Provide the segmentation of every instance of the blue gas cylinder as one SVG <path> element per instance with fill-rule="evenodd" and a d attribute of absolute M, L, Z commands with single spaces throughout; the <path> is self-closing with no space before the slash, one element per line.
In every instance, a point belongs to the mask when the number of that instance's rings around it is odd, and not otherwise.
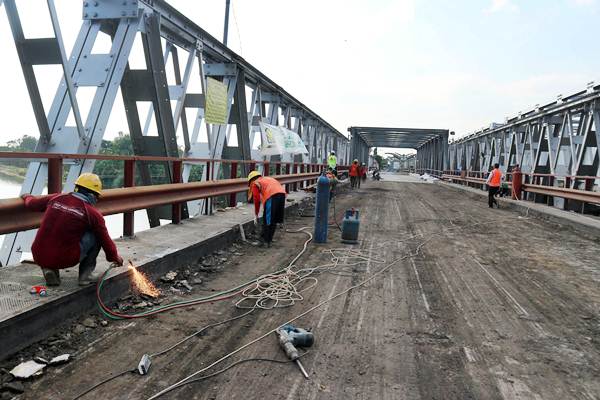
<path fill-rule="evenodd" d="M 341 235 L 342 239 L 342 243 L 350 244 L 354 244 L 358 243 L 359 225 L 359 210 L 352 209 L 346 210 L 344 218 L 342 224 L 342 233 Z"/>
<path fill-rule="evenodd" d="M 328 219 L 330 184 L 329 180 L 325 175 L 321 175 L 317 182 L 315 213 L 314 235 L 313 239 L 315 243 L 327 243 Z"/>

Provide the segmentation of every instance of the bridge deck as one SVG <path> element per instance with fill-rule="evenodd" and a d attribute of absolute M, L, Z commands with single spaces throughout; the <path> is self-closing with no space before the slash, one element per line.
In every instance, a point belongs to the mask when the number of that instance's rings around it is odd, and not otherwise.
<path fill-rule="evenodd" d="M 259 311 L 223 327 L 219 327 L 154 360 L 153 368 L 147 377 L 128 375 L 105 385 L 95 395 L 104 399 L 145 398 L 294 316 L 367 277 L 422 246 L 420 254 L 400 261 L 368 284 L 343 295 L 297 321 L 300 326 L 312 328 L 316 336 L 315 346 L 302 360 L 312 379 L 306 382 L 292 365 L 246 363 L 206 382 L 190 384 L 164 398 L 209 399 L 341 399 L 589 399 L 600 398 L 600 316 L 600 256 L 597 243 L 568 228 L 504 209 L 488 209 L 486 204 L 441 184 L 370 182 L 352 194 L 338 197 L 337 210 L 353 206 L 362 212 L 360 249 L 386 262 L 372 261 L 341 273 L 318 275 L 318 285 L 304 294 L 305 300 L 290 308 L 273 311 Z M 77 360 L 59 369 L 52 370 L 29 386 L 23 399 L 68 398 L 110 374 L 136 365 L 141 354 L 155 352 L 204 325 L 239 314 L 231 300 L 172 312 L 151 319 L 112 323 L 106 328 L 90 329 L 72 344 L 80 347 Z M 302 246 L 302 234 L 278 233 L 278 241 L 271 250 L 241 247 L 239 256 L 231 257 L 220 272 L 202 275 L 206 282 L 193 295 L 219 290 L 286 264 Z M 234 356 L 233 361 L 249 357 L 283 358 L 273 335 Z M 331 231 L 328 245 L 310 247 L 299 263 L 311 266 L 328 263 L 330 258 L 323 250 L 339 246 L 339 232 Z M 308 218 L 291 218 L 287 228 L 301 227 L 313 221 Z"/>

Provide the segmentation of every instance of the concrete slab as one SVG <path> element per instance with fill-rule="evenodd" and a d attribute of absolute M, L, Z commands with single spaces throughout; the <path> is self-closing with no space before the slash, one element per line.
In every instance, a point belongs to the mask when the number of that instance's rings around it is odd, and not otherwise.
<path fill-rule="evenodd" d="M 0 349 L 0 360 L 32 343 L 50 335 L 53 327 L 66 318 L 70 318 L 95 307 L 95 285 L 80 288 L 77 283 L 78 267 L 61 270 L 62 285 L 57 288 L 49 288 L 45 297 L 29 294 L 30 288 L 35 285 L 46 285 L 39 266 L 29 264 L 0 268 L 0 335 L 2 342 Z M 122 257 L 126 260 L 131 260 L 138 268 L 151 276 L 163 274 L 176 265 L 196 260 L 206 254 L 229 244 L 240 237 L 239 224 L 247 230 L 252 226 L 253 205 L 244 205 L 243 207 L 231 209 L 208 216 L 185 220 L 179 225 L 169 224 L 138 233 L 134 238 L 120 238 L 115 241 Z M 115 298 L 128 289 L 128 267 L 121 267 L 113 270 L 109 275 L 107 289 L 105 295 L 107 302 Z M 286 206 L 288 210 L 313 195 L 301 191 L 290 193 Z M 102 251 L 95 271 L 102 273 L 109 267 L 109 263 L 103 259 Z"/>
<path fill-rule="evenodd" d="M 406 183 L 427 183 L 427 181 L 421 180 L 418 176 L 387 172 L 381 173 L 381 177 L 383 181 L 395 182 Z"/>

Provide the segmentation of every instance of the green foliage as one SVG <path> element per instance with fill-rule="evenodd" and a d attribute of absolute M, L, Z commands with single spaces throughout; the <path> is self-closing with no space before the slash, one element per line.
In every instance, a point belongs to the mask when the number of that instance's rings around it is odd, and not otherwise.
<path fill-rule="evenodd" d="M 37 145 L 37 139 L 33 136 L 28 135 L 24 135 L 23 137 L 14 140 L 8 141 L 6 145 L 0 145 L 0 151 L 17 152 L 34 152 Z M 28 161 L 15 159 L 9 159 L 3 162 L 3 164 L 16 167 L 26 168 L 28 164 Z"/>
<path fill-rule="evenodd" d="M 104 188 L 114 188 L 123 187 L 124 179 L 124 160 L 97 160 L 93 172 L 100 176 L 103 183 Z M 118 155 L 125 156 L 134 154 L 133 149 L 132 141 L 129 135 L 119 132 L 119 136 L 111 141 L 107 140 L 102 141 L 99 153 L 103 155 Z M 6 145 L 0 145 L 0 151 L 25 152 L 34 152 L 37 144 L 37 139 L 32 136 L 26 135 L 21 138 L 9 141 Z M 162 162 L 157 162 L 153 163 L 148 163 L 151 179 L 153 184 L 159 184 L 168 183 L 170 180 L 168 176 L 166 163 Z M 14 159 L 8 159 L 1 163 L 5 165 L 5 174 L 24 175 L 29 161 Z M 200 181 L 202 177 L 203 165 L 194 165 L 191 170 L 189 181 Z M 135 185 L 143 185 L 139 172 L 140 163 L 136 163 L 136 168 Z M 182 155 L 184 149 L 179 149 L 179 155 Z"/>

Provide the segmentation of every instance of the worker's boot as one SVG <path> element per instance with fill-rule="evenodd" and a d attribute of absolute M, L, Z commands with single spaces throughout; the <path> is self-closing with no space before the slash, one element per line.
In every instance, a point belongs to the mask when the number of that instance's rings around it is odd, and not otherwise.
<path fill-rule="evenodd" d="M 86 232 L 87 237 L 85 237 L 86 243 L 82 243 L 81 250 L 81 257 L 79 267 L 79 280 L 78 282 L 80 286 L 85 286 L 97 282 L 100 276 L 99 274 L 94 274 L 93 272 L 96 266 L 96 262 L 101 246 L 92 234 L 87 234 Z"/>
<path fill-rule="evenodd" d="M 46 283 L 47 286 L 59 286 L 61 283 L 59 270 L 50 269 L 44 268 L 42 268 L 42 270 Z"/>
<path fill-rule="evenodd" d="M 81 261 L 79 267 L 79 278 L 78 282 L 79 286 L 86 286 L 93 283 L 97 282 L 99 278 L 99 274 L 92 273 L 96 266 L 96 261 L 95 257 L 90 257 L 88 256 Z"/>
<path fill-rule="evenodd" d="M 78 282 L 79 286 L 86 286 L 88 285 L 97 283 L 101 275 L 96 273 L 90 272 L 82 276 L 81 274 L 80 274 Z"/>

